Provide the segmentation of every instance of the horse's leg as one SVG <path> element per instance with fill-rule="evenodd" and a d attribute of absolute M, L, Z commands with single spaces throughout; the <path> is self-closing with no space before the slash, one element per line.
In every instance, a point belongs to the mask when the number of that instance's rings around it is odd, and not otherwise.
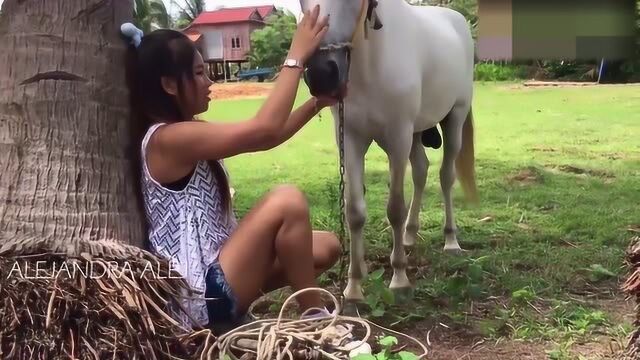
<path fill-rule="evenodd" d="M 394 273 L 389 287 L 393 289 L 404 289 L 411 288 L 411 285 L 406 274 L 407 260 L 403 243 L 404 227 L 408 212 L 404 198 L 404 177 L 412 145 L 412 131 L 401 131 L 393 134 L 389 137 L 390 141 L 385 144 L 384 149 L 388 155 L 390 172 L 390 190 L 387 208 L 387 216 L 392 229 L 393 237 L 393 249 L 390 258 Z"/>
<path fill-rule="evenodd" d="M 440 171 L 440 179 L 445 209 L 445 222 L 443 231 L 445 239 L 444 251 L 453 254 L 458 254 L 463 251 L 460 246 L 457 239 L 457 229 L 454 214 L 452 196 L 452 188 L 456 178 L 455 161 L 461 149 L 462 143 L 462 131 L 465 120 L 469 111 L 469 106 L 455 106 L 442 123 L 444 150 L 442 164 Z"/>
<path fill-rule="evenodd" d="M 412 169 L 412 175 L 414 187 L 413 196 L 411 204 L 405 232 L 404 241 L 404 246 L 411 246 L 415 245 L 419 228 L 419 218 L 421 207 L 423 194 L 426 183 L 429 164 L 421 139 L 422 135 L 420 132 L 413 135 L 413 141 L 409 158 Z"/>
<path fill-rule="evenodd" d="M 366 206 L 364 196 L 364 156 L 372 141 L 365 139 L 350 131 L 345 127 L 344 147 L 346 184 L 345 189 L 345 203 L 346 217 L 350 238 L 350 244 L 348 282 L 344 291 L 345 300 L 353 302 L 363 300 L 362 282 L 367 273 L 367 268 L 364 259 L 365 251 L 364 247 L 363 230 L 366 220 Z"/>

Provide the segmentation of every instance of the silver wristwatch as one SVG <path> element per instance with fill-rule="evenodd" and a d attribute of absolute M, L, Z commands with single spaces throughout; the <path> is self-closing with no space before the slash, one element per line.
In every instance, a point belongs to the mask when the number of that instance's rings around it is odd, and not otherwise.
<path fill-rule="evenodd" d="M 289 67 L 293 68 L 304 69 L 304 68 L 301 62 L 295 59 L 287 58 L 284 62 L 282 66 L 285 67 Z"/>

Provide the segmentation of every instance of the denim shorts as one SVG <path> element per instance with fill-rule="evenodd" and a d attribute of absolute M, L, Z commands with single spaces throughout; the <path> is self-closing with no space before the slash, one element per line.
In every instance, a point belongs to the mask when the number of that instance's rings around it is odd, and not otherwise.
<path fill-rule="evenodd" d="M 237 300 L 231 288 L 227 282 L 223 271 L 218 262 L 214 262 L 210 267 L 207 272 L 205 280 L 205 297 L 213 299 L 206 300 L 209 320 L 209 328 L 216 323 L 223 323 L 234 322 L 238 320 L 239 316 L 237 312 Z"/>

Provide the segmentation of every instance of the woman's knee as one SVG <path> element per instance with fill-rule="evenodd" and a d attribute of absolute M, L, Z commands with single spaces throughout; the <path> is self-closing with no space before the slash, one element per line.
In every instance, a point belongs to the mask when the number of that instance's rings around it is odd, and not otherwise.
<path fill-rule="evenodd" d="M 304 193 L 297 187 L 293 185 L 281 185 L 276 187 L 271 191 L 270 196 L 274 205 L 280 209 L 285 215 L 298 217 L 299 216 L 309 217 L 309 206 L 308 201 Z"/>
<path fill-rule="evenodd" d="M 319 260 L 317 259 L 319 263 L 318 265 L 325 270 L 330 268 L 337 263 L 341 255 L 341 245 L 339 240 L 335 234 L 327 232 L 326 234 L 323 234 L 322 249 Z"/>
<path fill-rule="evenodd" d="M 332 265 L 336 263 L 339 259 L 342 254 L 342 247 L 340 241 L 335 234 L 332 234 L 332 241 L 330 244 L 329 249 L 329 253 L 332 264 Z"/>

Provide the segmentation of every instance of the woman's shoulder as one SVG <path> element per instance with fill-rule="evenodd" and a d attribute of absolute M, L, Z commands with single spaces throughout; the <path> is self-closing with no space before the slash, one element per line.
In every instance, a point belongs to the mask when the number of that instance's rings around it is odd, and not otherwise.
<path fill-rule="evenodd" d="M 142 141 L 142 147 L 146 147 L 149 142 L 150 142 L 152 138 L 162 126 L 166 126 L 168 124 L 164 122 L 156 122 L 154 123 L 153 123 L 146 129 L 145 134 Z"/>

